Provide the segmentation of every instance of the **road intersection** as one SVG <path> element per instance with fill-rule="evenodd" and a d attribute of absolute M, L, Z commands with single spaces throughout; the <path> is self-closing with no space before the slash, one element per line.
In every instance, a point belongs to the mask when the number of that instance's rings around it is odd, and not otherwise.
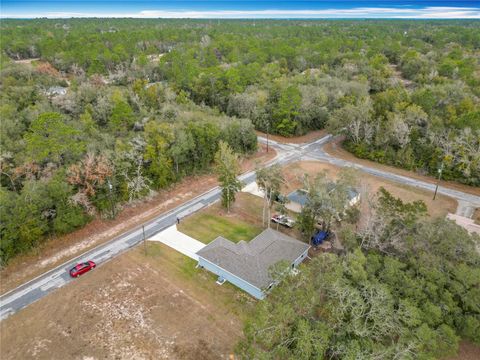
<path fill-rule="evenodd" d="M 143 240 L 142 225 L 123 234 L 104 244 L 98 246 L 76 257 L 0 296 L 0 320 L 2 320 L 41 298 L 72 281 L 68 272 L 76 263 L 91 260 L 95 261 L 99 266 L 121 253 L 138 244 Z M 333 138 L 330 134 L 320 139 L 310 143 L 297 145 L 293 144 L 284 144 L 270 140 L 269 144 L 277 151 L 277 156 L 269 162 L 267 166 L 275 164 L 283 165 L 300 160 L 313 160 L 330 163 L 342 167 L 353 167 L 361 171 L 393 181 L 427 190 L 434 191 L 435 185 L 430 183 L 368 167 L 333 157 L 323 150 L 323 146 Z M 149 238 L 176 223 L 177 219 L 197 211 L 219 200 L 221 191 L 218 186 L 204 193 L 167 212 L 144 224 L 145 237 Z M 438 192 L 456 199 L 464 206 L 480 207 L 480 197 L 443 187 L 439 187 Z M 240 175 L 239 179 L 247 185 L 255 182 L 255 172 L 251 171 Z M 259 137 L 259 142 L 267 142 L 265 138 Z"/>

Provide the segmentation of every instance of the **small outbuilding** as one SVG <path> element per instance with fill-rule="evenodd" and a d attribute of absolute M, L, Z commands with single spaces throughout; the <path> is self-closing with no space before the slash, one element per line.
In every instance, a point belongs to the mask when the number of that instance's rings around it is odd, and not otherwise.
<path fill-rule="evenodd" d="M 296 267 L 307 257 L 310 246 L 280 232 L 271 229 L 267 229 L 249 242 L 242 241 L 235 243 L 220 236 L 197 252 L 199 266 L 206 269 L 219 276 L 220 281 L 226 280 L 258 299 L 263 299 L 267 291 L 274 285 L 274 281 L 269 274 L 271 267 L 281 261 L 288 261 L 292 269 Z"/>
<path fill-rule="evenodd" d="M 289 201 L 285 207 L 293 212 L 300 213 L 303 207 L 308 201 L 308 193 L 305 189 L 300 189 L 290 193 L 287 197 Z M 347 202 L 345 205 L 346 208 L 354 206 L 360 202 L 360 195 L 358 191 L 352 187 L 347 190 Z M 327 191 L 331 192 L 335 190 L 335 184 L 330 182 L 327 186 Z"/>

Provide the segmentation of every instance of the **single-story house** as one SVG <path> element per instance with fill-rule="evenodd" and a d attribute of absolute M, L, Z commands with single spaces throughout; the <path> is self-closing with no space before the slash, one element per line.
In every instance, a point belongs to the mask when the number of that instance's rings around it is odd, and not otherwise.
<path fill-rule="evenodd" d="M 226 280 L 258 299 L 263 299 L 266 292 L 275 284 L 269 273 L 270 268 L 281 260 L 287 261 L 293 269 L 300 264 L 307 256 L 310 245 L 306 244 L 273 229 L 266 229 L 249 242 L 241 241 L 236 244 L 229 240 L 219 236 L 213 241 L 197 252 L 199 258 L 198 265 L 219 276 L 219 280 Z"/>
<path fill-rule="evenodd" d="M 294 212 L 300 213 L 302 208 L 308 201 L 308 192 L 302 188 L 298 190 L 294 191 L 287 195 L 290 202 L 286 204 L 286 208 Z M 348 197 L 346 207 L 350 207 L 355 205 L 359 203 L 360 199 L 360 194 L 357 190 L 353 188 L 348 188 Z M 326 186 L 329 192 L 333 191 L 335 188 L 335 183 L 330 183 Z"/>

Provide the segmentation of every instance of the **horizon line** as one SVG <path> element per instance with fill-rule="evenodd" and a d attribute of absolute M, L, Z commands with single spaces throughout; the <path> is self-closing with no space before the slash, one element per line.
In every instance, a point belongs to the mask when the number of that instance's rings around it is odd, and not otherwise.
<path fill-rule="evenodd" d="M 480 7 L 462 7 L 428 6 L 430 7 L 416 8 L 376 7 L 361 7 L 345 9 L 334 8 L 317 10 L 302 9 L 292 10 L 267 9 L 263 10 L 154 10 L 148 9 L 137 12 L 114 12 L 110 13 L 100 12 L 86 12 L 64 11 L 21 13 L 6 13 L 2 11 L 0 19 L 37 19 L 41 18 L 54 19 L 79 18 L 141 18 L 146 19 L 150 18 L 157 19 L 430 19 L 480 19 Z"/>

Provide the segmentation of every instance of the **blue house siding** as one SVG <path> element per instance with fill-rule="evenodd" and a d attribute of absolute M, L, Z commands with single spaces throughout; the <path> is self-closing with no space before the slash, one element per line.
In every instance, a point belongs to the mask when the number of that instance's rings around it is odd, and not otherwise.
<path fill-rule="evenodd" d="M 222 268 L 216 265 L 200 256 L 199 258 L 198 265 L 223 278 L 241 289 L 245 291 L 254 297 L 261 300 L 265 298 L 265 293 L 260 289 L 255 286 Z M 292 267 L 296 267 L 303 262 L 308 255 L 308 249 L 306 249 L 304 253 L 303 253 L 292 263 Z"/>
<path fill-rule="evenodd" d="M 296 267 L 306 259 L 308 255 L 309 248 L 307 248 L 304 253 L 297 258 L 293 263 L 294 267 Z"/>
<path fill-rule="evenodd" d="M 200 256 L 199 258 L 198 265 L 221 277 L 258 299 L 264 299 L 265 295 L 262 290 L 254 286 L 248 282 L 236 276 L 216 265 L 212 263 Z"/>

